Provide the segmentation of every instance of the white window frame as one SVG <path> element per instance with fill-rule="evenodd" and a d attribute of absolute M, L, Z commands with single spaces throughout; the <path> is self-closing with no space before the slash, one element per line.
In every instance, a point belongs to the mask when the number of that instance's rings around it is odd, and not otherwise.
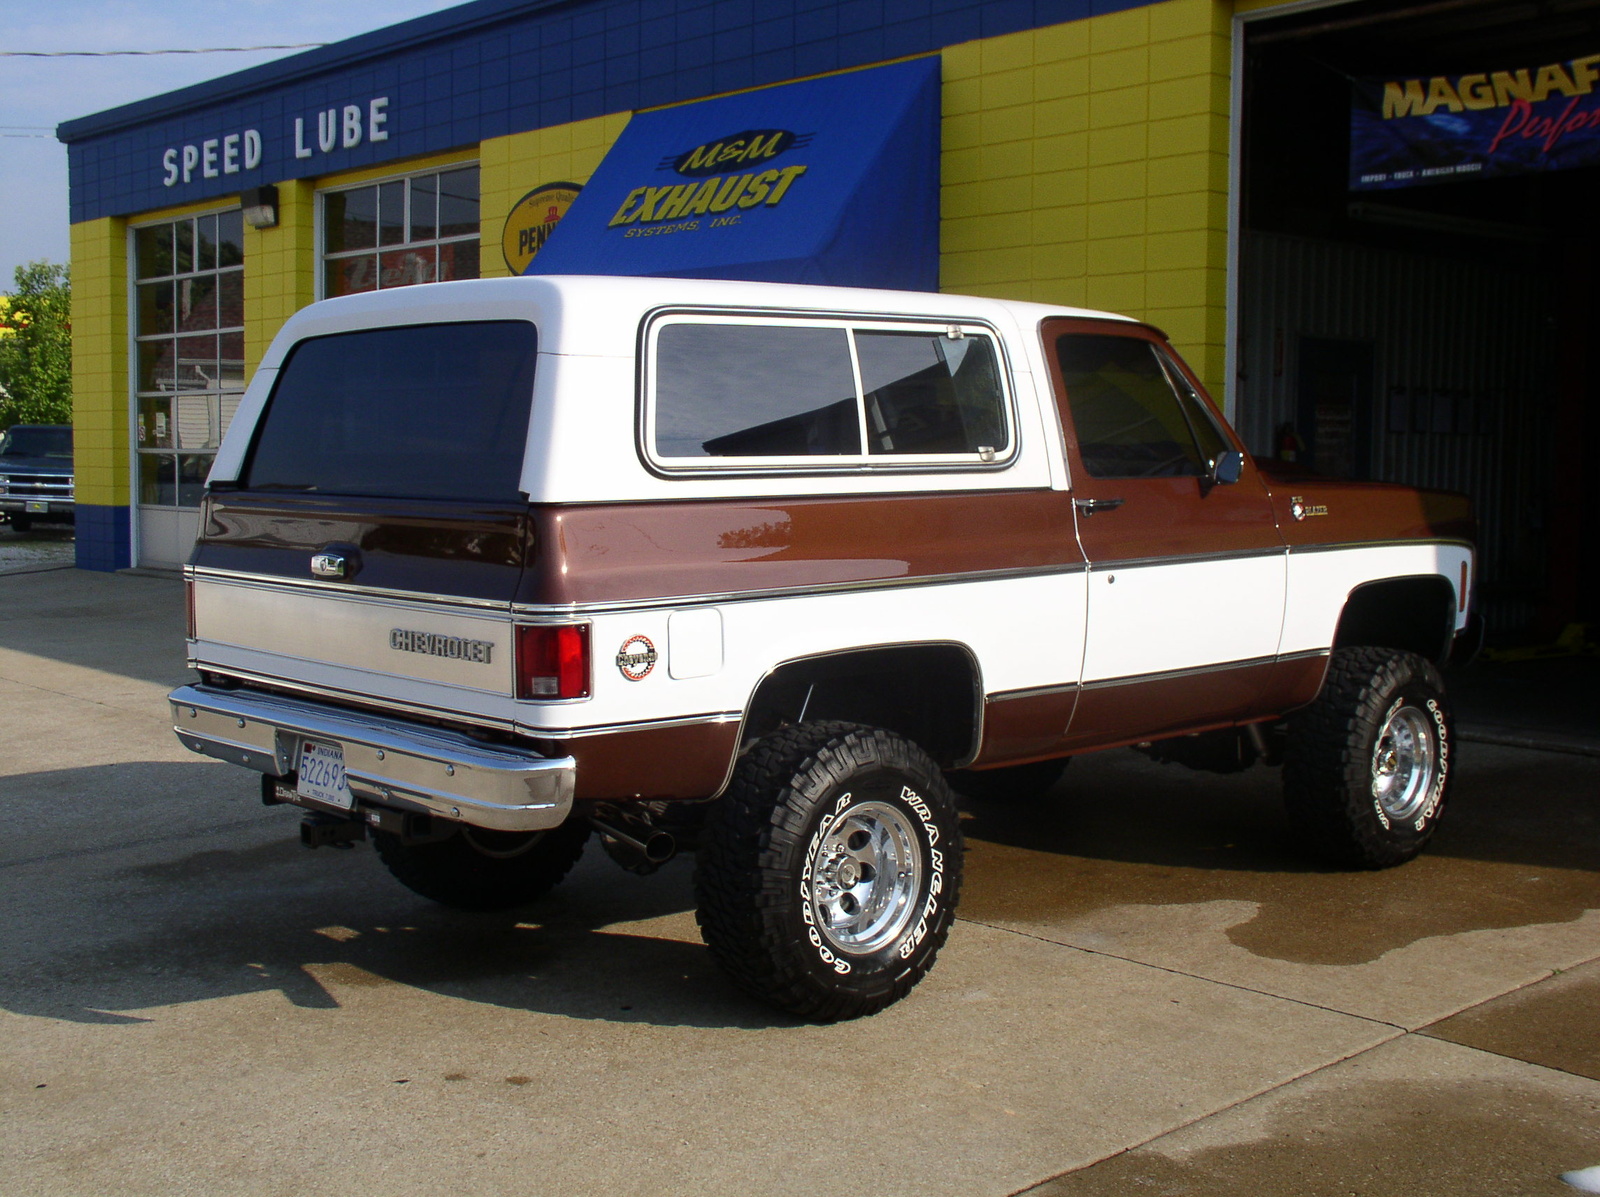
<path fill-rule="evenodd" d="M 482 206 L 482 167 L 479 159 L 466 159 L 442 165 L 402 171 L 354 182 L 337 184 L 315 190 L 313 198 L 315 257 L 313 294 L 318 301 L 329 298 L 326 285 L 326 267 L 328 262 L 368 254 L 380 255 L 385 252 L 423 245 L 459 244 L 470 239 L 478 242 L 480 253 L 483 239 Z M 395 246 L 343 251 L 331 256 L 327 250 L 326 196 L 402 181 L 449 173 L 468 168 L 478 168 L 480 189 L 478 230 L 474 235 L 464 234 L 422 242 L 407 241 Z M 406 229 L 410 229 L 409 192 L 407 188 Z M 396 290 L 379 286 L 376 290 Z"/>
<path fill-rule="evenodd" d="M 141 457 L 156 456 L 156 451 L 141 453 L 138 435 L 140 398 L 139 379 L 139 309 L 138 288 L 141 281 L 138 272 L 137 235 L 140 230 L 241 210 L 238 200 L 183 214 L 131 220 L 126 224 L 125 263 L 127 316 L 126 331 L 127 359 L 126 387 L 130 510 L 133 516 L 130 540 L 131 557 L 136 564 L 140 559 L 138 512 L 142 509 L 197 512 L 198 507 L 186 507 L 180 504 L 144 504 L 141 499 Z M 209 456 L 214 463 L 226 428 L 219 430 L 218 450 L 183 450 L 177 447 L 158 451 L 175 456 Z M 241 399 L 248 385 L 248 367 L 245 382 L 237 392 L 219 390 L 217 394 L 237 394 Z M 242 275 L 248 275 L 250 264 L 246 258 L 239 268 Z M 237 330 L 248 333 L 248 312 Z M 225 330 L 219 325 L 216 331 L 219 335 Z M 174 487 L 180 485 L 175 476 Z"/>

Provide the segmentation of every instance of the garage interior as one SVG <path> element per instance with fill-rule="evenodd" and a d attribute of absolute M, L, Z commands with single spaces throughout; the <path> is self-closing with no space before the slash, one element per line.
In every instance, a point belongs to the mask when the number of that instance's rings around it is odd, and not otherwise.
<path fill-rule="evenodd" d="M 1254 453 L 1308 465 L 1319 473 L 1468 492 L 1480 519 L 1480 598 L 1490 645 L 1550 644 L 1576 625 L 1600 624 L 1600 507 L 1589 449 L 1596 435 L 1595 238 L 1600 166 L 1380 190 L 1349 189 L 1352 83 L 1361 78 L 1412 79 L 1531 67 L 1600 53 L 1600 3 L 1595 0 L 1456 0 L 1410 5 L 1364 0 L 1244 23 L 1237 291 L 1236 422 Z"/>

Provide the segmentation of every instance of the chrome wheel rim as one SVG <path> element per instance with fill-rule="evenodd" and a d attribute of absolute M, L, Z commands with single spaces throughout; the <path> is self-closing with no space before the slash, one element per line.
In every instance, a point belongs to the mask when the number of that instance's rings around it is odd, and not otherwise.
<path fill-rule="evenodd" d="M 1377 740 L 1372 759 L 1372 794 L 1380 810 L 1393 821 L 1405 821 L 1414 817 L 1425 806 L 1435 776 L 1437 754 L 1431 719 L 1427 712 L 1412 706 L 1400 706 L 1390 714 Z"/>
<path fill-rule="evenodd" d="M 834 949 L 853 954 L 869 954 L 893 942 L 911 922 L 923 876 L 922 854 L 912 822 L 899 809 L 881 802 L 865 801 L 847 809 L 818 839 L 811 855 L 811 907 L 818 929 Z"/>

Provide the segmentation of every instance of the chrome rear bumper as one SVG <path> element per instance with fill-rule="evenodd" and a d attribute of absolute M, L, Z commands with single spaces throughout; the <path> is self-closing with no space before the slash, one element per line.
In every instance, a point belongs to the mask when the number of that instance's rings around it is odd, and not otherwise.
<path fill-rule="evenodd" d="M 483 744 L 464 735 L 398 719 L 259 692 L 193 685 L 180 687 L 169 695 L 175 734 L 189 750 L 283 778 L 294 772 L 304 739 L 342 744 L 348 785 L 357 798 L 381 804 L 417 808 L 446 819 L 499 830 L 520 831 L 548 829 L 564 823 L 572 807 L 576 766 L 572 757 L 550 758 L 509 747 Z"/>

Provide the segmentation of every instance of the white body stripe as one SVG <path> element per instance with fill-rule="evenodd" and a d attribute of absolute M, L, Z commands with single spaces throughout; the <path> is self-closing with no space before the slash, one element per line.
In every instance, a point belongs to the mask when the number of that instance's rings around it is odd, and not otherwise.
<path fill-rule="evenodd" d="M 1089 577 L 1089 641 L 1083 674 L 1085 682 L 1270 657 L 1278 651 L 1286 578 L 1284 554 L 1267 556 L 1096 569 Z"/>
<path fill-rule="evenodd" d="M 1387 578 L 1439 575 L 1457 589 L 1464 564 L 1470 568 L 1472 550 L 1461 544 L 1395 544 L 1320 550 L 1298 549 L 1288 556 L 1288 584 L 1281 652 L 1292 653 L 1328 647 L 1350 591 L 1363 584 Z M 1458 631 L 1465 627 L 1468 613 L 1462 596 L 1457 593 L 1455 626 Z"/>

